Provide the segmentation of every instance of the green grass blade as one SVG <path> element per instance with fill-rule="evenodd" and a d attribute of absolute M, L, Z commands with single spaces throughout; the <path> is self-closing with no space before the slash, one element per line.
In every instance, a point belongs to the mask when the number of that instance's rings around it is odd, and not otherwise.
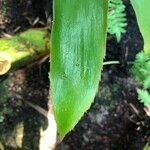
<path fill-rule="evenodd" d="M 131 3 L 135 11 L 139 27 L 141 32 L 144 39 L 144 52 L 149 55 L 150 55 L 150 0 L 131 0 Z"/>
<path fill-rule="evenodd" d="M 94 98 L 95 94 L 97 90 L 103 64 L 103 58 L 105 54 L 106 33 L 107 27 L 107 17 L 108 1 L 106 0 L 54 0 L 54 19 L 51 38 L 52 45 L 51 54 L 51 70 L 50 74 L 51 84 L 51 94 L 54 107 L 54 111 L 59 133 L 62 138 L 75 126 L 81 117 L 84 113 L 90 106 Z"/>

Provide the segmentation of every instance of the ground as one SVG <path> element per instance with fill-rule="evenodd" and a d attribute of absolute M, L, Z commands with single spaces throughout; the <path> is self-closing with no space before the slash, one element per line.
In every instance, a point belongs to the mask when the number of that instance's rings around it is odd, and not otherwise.
<path fill-rule="evenodd" d="M 128 0 L 124 0 L 128 21 L 127 32 L 123 36 L 121 42 L 117 43 L 114 37 L 109 35 L 107 42 L 107 53 L 105 61 L 112 60 L 119 60 L 121 64 L 115 65 L 104 66 L 102 77 L 96 97 L 91 107 L 78 123 L 73 131 L 72 131 L 65 137 L 63 141 L 58 140 L 56 149 L 61 150 L 79 150 L 77 149 L 96 150 L 100 149 L 109 150 L 125 150 L 129 149 L 134 150 L 142 150 L 145 145 L 150 141 L 150 118 L 145 113 L 143 109 L 143 105 L 139 103 L 137 99 L 136 88 L 141 85 L 135 81 L 131 74 L 132 61 L 134 60 L 136 53 L 142 49 L 143 41 L 138 28 L 134 12 Z M 46 109 L 47 109 L 47 100 L 49 88 L 49 78 L 48 80 L 49 65 L 48 60 L 43 63 L 25 67 L 13 72 L 6 76 L 0 77 L 0 89 L 1 94 L 0 101 L 5 102 L 5 106 L 0 102 L 1 107 L 0 111 L 5 113 L 2 119 L 4 121 L 0 123 L 0 149 L 11 150 L 19 149 L 26 150 L 38 150 L 40 134 L 41 130 L 46 128 L 47 124 L 46 119 L 40 114 L 24 103 L 25 99 L 37 104 Z M 0 36 L 2 37 L 14 34 L 25 30 L 32 27 L 41 27 L 50 26 L 52 18 L 52 5 L 51 1 L 45 0 L 39 1 L 41 0 L 2 0 L 0 3 Z"/>

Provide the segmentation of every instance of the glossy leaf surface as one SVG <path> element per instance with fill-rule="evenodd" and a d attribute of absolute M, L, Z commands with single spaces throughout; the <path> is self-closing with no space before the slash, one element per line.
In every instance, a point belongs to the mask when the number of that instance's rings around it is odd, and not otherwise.
<path fill-rule="evenodd" d="M 104 55 L 105 55 L 105 50 L 107 22 L 107 18 L 108 0 L 54 0 L 54 18 L 51 39 L 52 44 L 51 55 L 51 70 L 50 74 L 51 84 L 51 95 L 54 107 L 54 111 L 59 133 L 62 138 L 75 126 L 81 117 L 84 113 L 90 106 L 95 96 L 100 78 Z"/>
<path fill-rule="evenodd" d="M 144 50 L 146 54 L 150 55 L 150 0 L 131 0 L 131 3 L 135 11 L 139 27 L 141 32 L 144 39 Z"/>

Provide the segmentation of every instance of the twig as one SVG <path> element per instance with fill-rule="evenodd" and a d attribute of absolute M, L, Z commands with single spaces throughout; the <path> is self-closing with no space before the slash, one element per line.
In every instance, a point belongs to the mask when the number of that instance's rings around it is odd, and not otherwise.
<path fill-rule="evenodd" d="M 48 112 L 46 110 L 39 106 L 28 101 L 24 101 L 25 103 L 34 109 L 47 118 Z"/>
<path fill-rule="evenodd" d="M 132 103 L 128 104 L 130 105 L 132 109 L 136 114 L 140 119 L 141 117 L 138 110 L 137 109 Z"/>

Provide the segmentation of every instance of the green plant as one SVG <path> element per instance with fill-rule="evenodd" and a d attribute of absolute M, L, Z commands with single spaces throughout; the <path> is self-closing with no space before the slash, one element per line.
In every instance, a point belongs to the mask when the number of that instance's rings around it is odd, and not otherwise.
<path fill-rule="evenodd" d="M 103 59 L 105 55 L 106 32 L 107 30 L 107 20 L 108 2 L 105 0 L 82 0 L 84 1 L 71 0 L 68 4 L 68 0 L 54 0 L 54 19 L 51 38 L 52 43 L 51 52 L 51 70 L 50 74 L 51 84 L 51 96 L 53 101 L 54 107 L 54 111 L 59 133 L 62 138 L 76 125 L 78 121 L 84 113 L 90 106 L 95 96 L 97 90 L 100 77 L 101 71 L 103 64 Z"/>
<path fill-rule="evenodd" d="M 122 33 L 125 33 L 126 31 L 125 27 L 127 26 L 127 22 L 125 10 L 125 6 L 122 1 L 123 0 L 109 0 L 109 6 L 108 21 L 108 33 L 109 33 L 116 36 L 117 42 L 120 42 Z"/>
<path fill-rule="evenodd" d="M 49 54 L 50 43 L 48 37 L 49 35 L 47 30 L 43 29 L 31 29 L 14 36 L 10 38 L 1 38 L 0 41 L 0 75 L 6 74 L 8 71 L 13 69 L 14 68 L 22 67 L 27 64 L 37 60 L 44 56 Z"/>
<path fill-rule="evenodd" d="M 144 40 L 144 50 L 141 52 L 137 54 L 132 70 L 132 72 L 134 76 L 137 80 L 143 84 L 143 89 L 137 89 L 138 97 L 139 100 L 146 106 L 150 106 L 150 95 L 149 91 L 150 87 L 150 27 L 150 16 L 149 12 L 150 6 L 149 0 L 131 0 L 131 2 L 135 11 L 137 18 L 138 24 Z"/>
<path fill-rule="evenodd" d="M 144 150 L 150 150 L 150 144 L 146 144 L 144 148 Z"/>
<path fill-rule="evenodd" d="M 59 132 L 62 138 L 72 129 L 81 117 L 91 104 L 94 98 L 97 88 L 101 71 L 103 64 L 103 59 L 105 52 L 106 29 L 111 33 L 116 35 L 118 42 L 120 39 L 121 33 L 125 32 L 124 28 L 127 24 L 126 23 L 126 16 L 124 12 L 125 8 L 121 0 L 110 0 L 109 3 L 109 13 L 109 17 L 107 16 L 108 6 L 108 1 L 104 0 L 95 0 L 91 2 L 90 0 L 77 2 L 79 1 L 70 1 L 70 3 L 66 0 L 61 1 L 59 0 L 54 0 L 54 20 L 51 38 L 52 43 L 51 56 L 51 70 L 50 74 L 51 84 L 51 96 L 53 101 L 54 107 L 55 116 L 58 127 Z M 149 11 L 150 5 L 149 0 L 130 0 L 136 13 L 139 26 L 144 39 L 144 60 L 140 60 L 144 62 L 143 68 L 139 68 L 140 64 L 137 63 L 134 67 L 138 70 L 135 72 L 136 78 L 141 78 L 141 71 L 142 73 L 142 83 L 144 79 L 144 86 L 145 86 L 143 90 L 138 90 L 139 95 L 139 99 L 147 105 L 149 105 L 149 95 L 148 91 L 149 85 L 149 57 L 148 59 L 150 52 L 150 29 L 149 31 L 150 23 L 150 19 Z M 139 59 L 137 55 L 137 61 L 142 58 L 142 52 L 139 57 Z M 114 28 L 115 24 L 119 27 Z M 107 29 L 107 21 L 109 26 Z"/>
<path fill-rule="evenodd" d="M 143 49 L 145 54 L 150 55 L 150 18 L 149 20 L 150 16 L 149 9 L 150 9 L 150 5 L 149 0 L 131 0 L 131 3 L 135 11 L 137 19 L 138 24 L 142 35 L 144 40 L 144 49 Z"/>
<path fill-rule="evenodd" d="M 149 92 L 150 86 L 150 57 L 143 52 L 141 52 L 137 54 L 134 63 L 132 70 L 132 72 L 136 80 L 140 82 L 143 86 L 143 89 L 137 89 L 138 97 L 139 100 L 143 103 L 144 103 L 145 106 L 150 106 L 150 96 Z"/>

